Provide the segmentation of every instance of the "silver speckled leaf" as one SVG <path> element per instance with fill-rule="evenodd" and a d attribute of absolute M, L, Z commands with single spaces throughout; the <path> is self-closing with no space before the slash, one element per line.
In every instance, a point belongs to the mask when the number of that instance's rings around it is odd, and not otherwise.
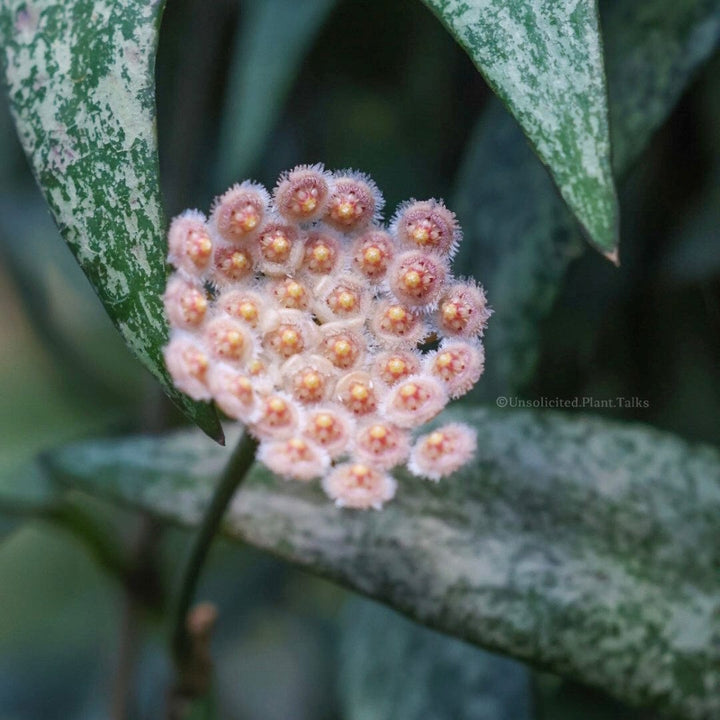
<path fill-rule="evenodd" d="M 596 0 L 424 0 L 468 53 L 476 66 L 518 121 L 540 159 L 546 164 L 562 196 L 585 230 L 590 240 L 613 260 L 617 253 L 619 212 L 612 173 L 607 93 Z M 522 205 L 523 197 L 515 196 L 518 206 Z"/>
<path fill-rule="evenodd" d="M 134 0 L 120 3 L 107 0 L 33 0 L 4 0 L 0 5 L 0 38 L 7 88 L 19 137 L 61 232 L 131 350 L 160 381 L 176 404 L 210 436 L 222 440 L 222 432 L 216 413 L 209 405 L 196 403 L 175 390 L 165 370 L 161 352 L 168 335 L 160 296 L 165 286 L 165 221 L 162 212 L 158 172 L 153 73 L 162 1 Z"/>
<path fill-rule="evenodd" d="M 401 475 L 397 497 L 380 512 L 341 511 L 329 502 L 316 483 L 283 482 L 257 467 L 236 495 L 224 528 L 230 537 L 246 541 L 387 603 L 427 625 L 595 686 L 628 703 L 662 707 L 666 712 L 694 720 L 720 717 L 720 545 L 720 453 L 711 448 L 692 446 L 668 434 L 643 427 L 551 413 L 489 411 L 477 408 L 445 415 L 472 423 L 481 435 L 476 463 L 439 484 Z M 217 474 L 229 454 L 196 433 L 79 444 L 50 455 L 45 465 L 54 476 L 76 488 L 124 502 L 185 525 L 197 525 L 209 501 Z"/>

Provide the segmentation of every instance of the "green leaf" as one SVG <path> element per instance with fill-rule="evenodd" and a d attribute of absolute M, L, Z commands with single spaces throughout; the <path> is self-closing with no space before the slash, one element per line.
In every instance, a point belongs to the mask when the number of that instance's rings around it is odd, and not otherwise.
<path fill-rule="evenodd" d="M 342 627 L 339 689 L 346 720 L 486 720 L 533 720 L 529 672 L 520 664 L 419 626 L 381 606 L 367 601 L 353 600 L 345 607 Z"/>
<path fill-rule="evenodd" d="M 155 121 L 153 70 L 162 2 L 133 1 L 122 3 L 92 0 L 40 0 L 31 4 L 21 0 L 7 0 L 0 5 L 0 38 L 10 101 L 21 142 L 61 232 L 131 350 L 163 384 L 170 397 L 209 435 L 221 441 L 222 432 L 216 413 L 209 405 L 195 403 L 175 389 L 164 367 L 161 350 L 168 338 L 161 299 L 166 277 L 164 227 L 159 186 Z"/>
<path fill-rule="evenodd" d="M 596 246 L 611 258 L 617 251 L 619 213 L 611 167 L 610 135 L 602 48 L 595 0 L 589 0 L 424 0 L 468 53 L 477 67 L 520 124 L 539 157 L 548 168 L 563 198 Z M 515 194 L 516 204 L 521 205 L 524 199 Z"/>
<path fill-rule="evenodd" d="M 245 0 L 241 3 L 240 26 L 229 71 L 229 85 L 227 90 L 219 143 L 222 153 L 218 160 L 218 184 L 222 187 L 237 181 L 249 171 L 257 160 L 282 108 L 283 102 L 317 33 L 335 4 L 335 0 Z"/>
<path fill-rule="evenodd" d="M 326 499 L 317 485 L 285 482 L 256 467 L 235 498 L 224 529 L 229 536 L 256 545 L 389 604 L 429 626 L 595 686 L 628 703 L 656 706 L 691 719 L 706 720 L 720 708 L 720 591 L 718 535 L 720 531 L 720 454 L 711 448 L 691 446 L 670 435 L 639 426 L 628 426 L 580 416 L 476 409 L 445 415 L 468 421 L 482 432 L 477 462 L 439 485 L 401 475 L 398 497 L 381 512 L 340 511 Z M 145 509 L 174 522 L 195 526 L 207 505 L 217 475 L 228 454 L 197 434 L 180 433 L 159 438 L 144 437 L 76 445 L 47 456 L 46 467 L 62 482 Z"/>
<path fill-rule="evenodd" d="M 574 220 L 558 198 L 551 180 L 525 145 L 512 119 L 495 102 L 481 117 L 457 180 L 454 206 L 467 235 L 455 265 L 483 282 L 495 311 L 486 339 L 487 373 L 474 398 L 494 399 L 498 394 L 513 394 L 529 381 L 536 362 L 541 321 L 548 314 L 568 264 L 583 251 L 582 240 Z M 720 1 L 694 0 L 679 3 L 668 0 L 639 0 L 629 3 L 618 0 L 607 3 L 603 17 L 616 171 L 618 176 L 625 175 L 673 107 L 700 65 L 709 57 L 720 38 Z"/>

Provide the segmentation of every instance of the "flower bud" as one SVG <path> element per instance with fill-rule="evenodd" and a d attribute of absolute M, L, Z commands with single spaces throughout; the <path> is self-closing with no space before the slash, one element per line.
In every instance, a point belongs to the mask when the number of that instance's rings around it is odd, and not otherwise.
<path fill-rule="evenodd" d="M 427 334 L 427 328 L 417 312 L 402 305 L 393 300 L 380 302 L 370 316 L 370 323 L 372 331 L 381 344 L 388 347 L 415 347 Z"/>
<path fill-rule="evenodd" d="M 304 254 L 302 262 L 302 269 L 309 273 L 322 276 L 329 275 L 338 267 L 341 255 L 341 242 L 335 234 L 325 230 L 312 230 L 304 242 Z"/>
<path fill-rule="evenodd" d="M 203 337 L 211 356 L 219 360 L 235 365 L 240 365 L 251 356 L 254 350 L 254 342 L 249 328 L 245 324 L 227 316 L 221 315 L 209 321 L 205 329 Z"/>
<path fill-rule="evenodd" d="M 263 347 L 280 358 L 287 359 L 313 348 L 316 343 L 316 332 L 314 324 L 308 319 L 306 313 L 295 310 L 282 310 L 274 313 L 268 320 L 266 324 L 266 330 L 263 336 Z"/>
<path fill-rule="evenodd" d="M 271 287 L 271 291 L 275 300 L 280 306 L 288 309 L 303 310 L 307 310 L 310 303 L 310 295 L 308 289 L 299 281 L 291 277 L 287 277 L 274 283 Z"/>
<path fill-rule="evenodd" d="M 172 220 L 168 234 L 168 262 L 177 269 L 192 277 L 202 278 L 210 267 L 213 245 L 205 221 L 204 215 L 196 211 L 187 211 Z"/>
<path fill-rule="evenodd" d="M 376 283 L 385 278 L 389 266 L 395 255 L 395 250 L 392 238 L 387 232 L 379 229 L 372 229 L 359 236 L 352 247 L 352 259 L 354 269 L 370 282 Z"/>
<path fill-rule="evenodd" d="M 378 403 L 377 396 L 369 374 L 360 370 L 346 375 L 339 380 L 336 387 L 335 393 L 339 402 L 355 416 L 362 416 L 370 414 L 376 410 Z"/>
<path fill-rule="evenodd" d="M 392 228 L 401 245 L 434 252 L 444 257 L 453 255 L 456 251 L 461 238 L 461 234 L 455 214 L 446 208 L 442 202 L 432 199 L 424 201 L 411 201 L 399 209 L 392 224 Z"/>
<path fill-rule="evenodd" d="M 446 405 L 448 398 L 447 392 L 440 382 L 430 375 L 415 375 L 404 380 L 392 387 L 383 405 L 384 416 L 390 421 L 403 428 L 410 428 L 419 426 L 435 417 Z"/>
<path fill-rule="evenodd" d="M 245 374 L 223 363 L 215 364 L 210 370 L 208 382 L 213 398 L 220 409 L 231 418 L 247 424 L 253 422 L 257 419 L 258 407 L 258 398 L 255 391 L 252 378 Z"/>
<path fill-rule="evenodd" d="M 260 399 L 257 419 L 250 427 L 253 434 L 261 440 L 270 439 L 285 439 L 294 435 L 302 423 L 301 407 L 285 393 L 273 393 Z"/>
<path fill-rule="evenodd" d="M 272 276 L 283 276 L 292 274 L 299 264 L 303 256 L 303 239 L 295 226 L 273 221 L 264 226 L 258 238 L 259 258 L 259 267 L 264 274 Z"/>
<path fill-rule="evenodd" d="M 276 474 L 287 479 L 296 480 L 306 482 L 323 475 L 329 467 L 330 459 L 326 452 L 305 438 L 294 436 L 287 439 L 263 442 L 258 448 L 257 459 Z"/>
<path fill-rule="evenodd" d="M 431 433 L 418 438 L 412 450 L 408 467 L 413 474 L 436 481 L 453 473 L 470 461 L 475 454 L 477 446 L 476 432 L 469 426 L 459 423 L 453 423 L 437 429 Z"/>
<path fill-rule="evenodd" d="M 274 203 L 278 211 L 286 220 L 294 222 L 308 222 L 319 219 L 324 214 L 327 204 L 329 193 L 328 174 L 324 170 L 322 165 L 301 165 L 282 175 L 279 180 L 274 193 Z"/>
<path fill-rule="evenodd" d="M 479 379 L 484 369 L 484 352 L 482 346 L 479 342 L 466 342 L 460 340 L 456 341 L 445 341 L 437 352 L 432 353 L 428 356 L 426 364 L 426 371 L 441 381 L 445 386 L 451 398 L 457 398 L 467 393 Z"/>
<path fill-rule="evenodd" d="M 235 185 L 222 195 L 216 199 L 210 221 L 212 226 L 223 240 L 230 242 L 239 242 L 256 236 L 263 222 L 269 202 L 269 197 L 265 188 L 258 184 L 247 181 L 239 185 Z"/>
<path fill-rule="evenodd" d="M 452 336 L 470 338 L 482 335 L 492 312 L 487 306 L 485 294 L 481 286 L 473 282 L 455 282 L 443 291 L 435 317 L 438 327 L 442 333 Z"/>
<path fill-rule="evenodd" d="M 363 356 L 366 348 L 366 343 L 363 337 L 355 331 L 346 328 L 344 323 L 331 323 L 322 328 L 323 337 L 320 342 L 319 349 L 320 354 L 328 360 L 337 368 L 343 370 L 349 370 L 358 364 Z"/>
<path fill-rule="evenodd" d="M 410 451 L 410 443 L 409 434 L 390 423 L 377 420 L 369 422 L 359 429 L 356 435 L 353 451 L 354 457 L 361 462 L 377 468 L 390 469 L 406 461 Z"/>
<path fill-rule="evenodd" d="M 370 299 L 363 285 L 363 281 L 358 277 L 350 275 L 344 275 L 338 278 L 327 277 L 320 281 L 315 288 L 315 294 L 318 299 L 315 305 L 315 310 L 319 319 L 324 322 L 331 322 L 335 320 L 351 320 L 355 318 L 364 318 L 367 312 Z"/>
<path fill-rule="evenodd" d="M 286 387 L 295 399 L 305 405 L 317 403 L 328 400 L 335 386 L 337 371 L 329 361 L 319 356 L 295 355 L 283 365 L 281 375 L 285 380 Z"/>
<path fill-rule="evenodd" d="M 208 306 L 208 299 L 205 290 L 177 275 L 169 279 L 166 291 L 163 297 L 166 314 L 171 325 L 175 327 L 189 330 L 198 328 L 206 317 Z"/>
<path fill-rule="evenodd" d="M 330 403 L 308 409 L 304 426 L 304 435 L 324 449 L 332 458 L 336 458 L 346 453 L 352 441 L 355 426 L 352 418 L 343 407 Z"/>
<path fill-rule="evenodd" d="M 232 244 L 220 242 L 215 247 L 210 278 L 215 286 L 223 288 L 238 284 L 252 278 L 256 261 L 250 246 L 246 243 Z"/>
<path fill-rule="evenodd" d="M 330 474 L 323 479 L 323 488 L 328 496 L 340 507 L 359 509 L 381 509 L 382 505 L 394 497 L 396 490 L 396 481 L 390 476 L 367 465 L 360 463 L 338 465 Z"/>
<path fill-rule="evenodd" d="M 388 272 L 388 277 L 390 289 L 400 302 L 413 307 L 424 307 L 434 304 L 439 298 L 449 273 L 447 263 L 441 259 L 438 255 L 411 250 L 401 254 L 394 261 Z"/>
<path fill-rule="evenodd" d="M 217 308 L 231 317 L 244 322 L 250 327 L 254 329 L 260 326 L 263 316 L 266 304 L 262 297 L 257 293 L 249 290 L 230 290 L 222 293 L 217 297 L 216 304 Z"/>
<path fill-rule="evenodd" d="M 373 369 L 373 377 L 387 386 L 391 386 L 402 380 L 407 378 L 420 372 L 421 365 L 419 353 L 409 350 L 396 350 L 379 354 L 374 360 Z"/>
<path fill-rule="evenodd" d="M 325 216 L 325 221 L 340 231 L 349 232 L 361 230 L 371 223 L 383 204 L 383 199 L 376 185 L 368 176 L 352 171 L 348 171 L 334 176 L 331 188 L 331 192 Z"/>
<path fill-rule="evenodd" d="M 207 376 L 210 365 L 210 359 L 208 353 L 201 344 L 191 336 L 184 334 L 174 334 L 164 350 L 164 357 L 166 366 L 177 388 L 195 400 L 208 400 L 212 396 L 207 386 Z"/>

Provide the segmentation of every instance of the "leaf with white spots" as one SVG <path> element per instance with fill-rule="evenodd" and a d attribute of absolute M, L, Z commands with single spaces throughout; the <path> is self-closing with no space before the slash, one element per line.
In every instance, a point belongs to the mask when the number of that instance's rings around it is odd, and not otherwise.
<path fill-rule="evenodd" d="M 103 1 L 7 0 L 0 5 L 0 35 L 7 88 L 19 138 L 63 236 L 131 350 L 162 383 L 170 396 L 208 435 L 221 440 L 222 430 L 212 407 L 194 402 L 174 389 L 161 357 L 168 336 L 161 299 L 166 277 L 164 227 L 158 172 L 153 76 L 159 21 L 163 3 L 159 0 Z"/>
<path fill-rule="evenodd" d="M 549 413 L 491 411 L 478 408 L 444 414 L 477 426 L 481 439 L 475 463 L 438 484 L 399 474 L 398 496 L 380 512 L 341 510 L 328 501 L 316 483 L 284 482 L 257 466 L 237 493 L 223 527 L 227 536 L 255 545 L 391 605 L 424 624 L 603 689 L 615 697 L 632 704 L 663 707 L 668 713 L 695 720 L 709 720 L 720 715 L 720 546 L 720 453 L 712 448 L 692 446 L 668 434 L 642 427 Z M 144 509 L 170 521 L 196 527 L 209 501 L 218 475 L 229 453 L 197 434 L 181 433 L 158 438 L 144 437 L 79 444 L 49 455 L 44 466 L 60 483 Z"/>
<path fill-rule="evenodd" d="M 590 240 L 612 260 L 617 253 L 619 213 L 611 167 L 611 153 L 607 97 L 600 32 L 595 0 L 424 0 L 468 53 L 480 72 L 516 118 L 539 157 L 547 166 L 562 196 L 581 224 Z M 516 203 L 521 206 L 524 198 L 514 195 Z"/>

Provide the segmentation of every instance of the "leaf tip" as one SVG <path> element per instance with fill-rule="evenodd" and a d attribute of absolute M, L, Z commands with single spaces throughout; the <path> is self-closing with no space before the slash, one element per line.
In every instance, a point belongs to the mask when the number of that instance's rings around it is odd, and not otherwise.
<path fill-rule="evenodd" d="M 612 263 L 617 267 L 620 267 L 619 251 L 616 246 L 612 251 L 604 252 L 603 255 Z"/>

